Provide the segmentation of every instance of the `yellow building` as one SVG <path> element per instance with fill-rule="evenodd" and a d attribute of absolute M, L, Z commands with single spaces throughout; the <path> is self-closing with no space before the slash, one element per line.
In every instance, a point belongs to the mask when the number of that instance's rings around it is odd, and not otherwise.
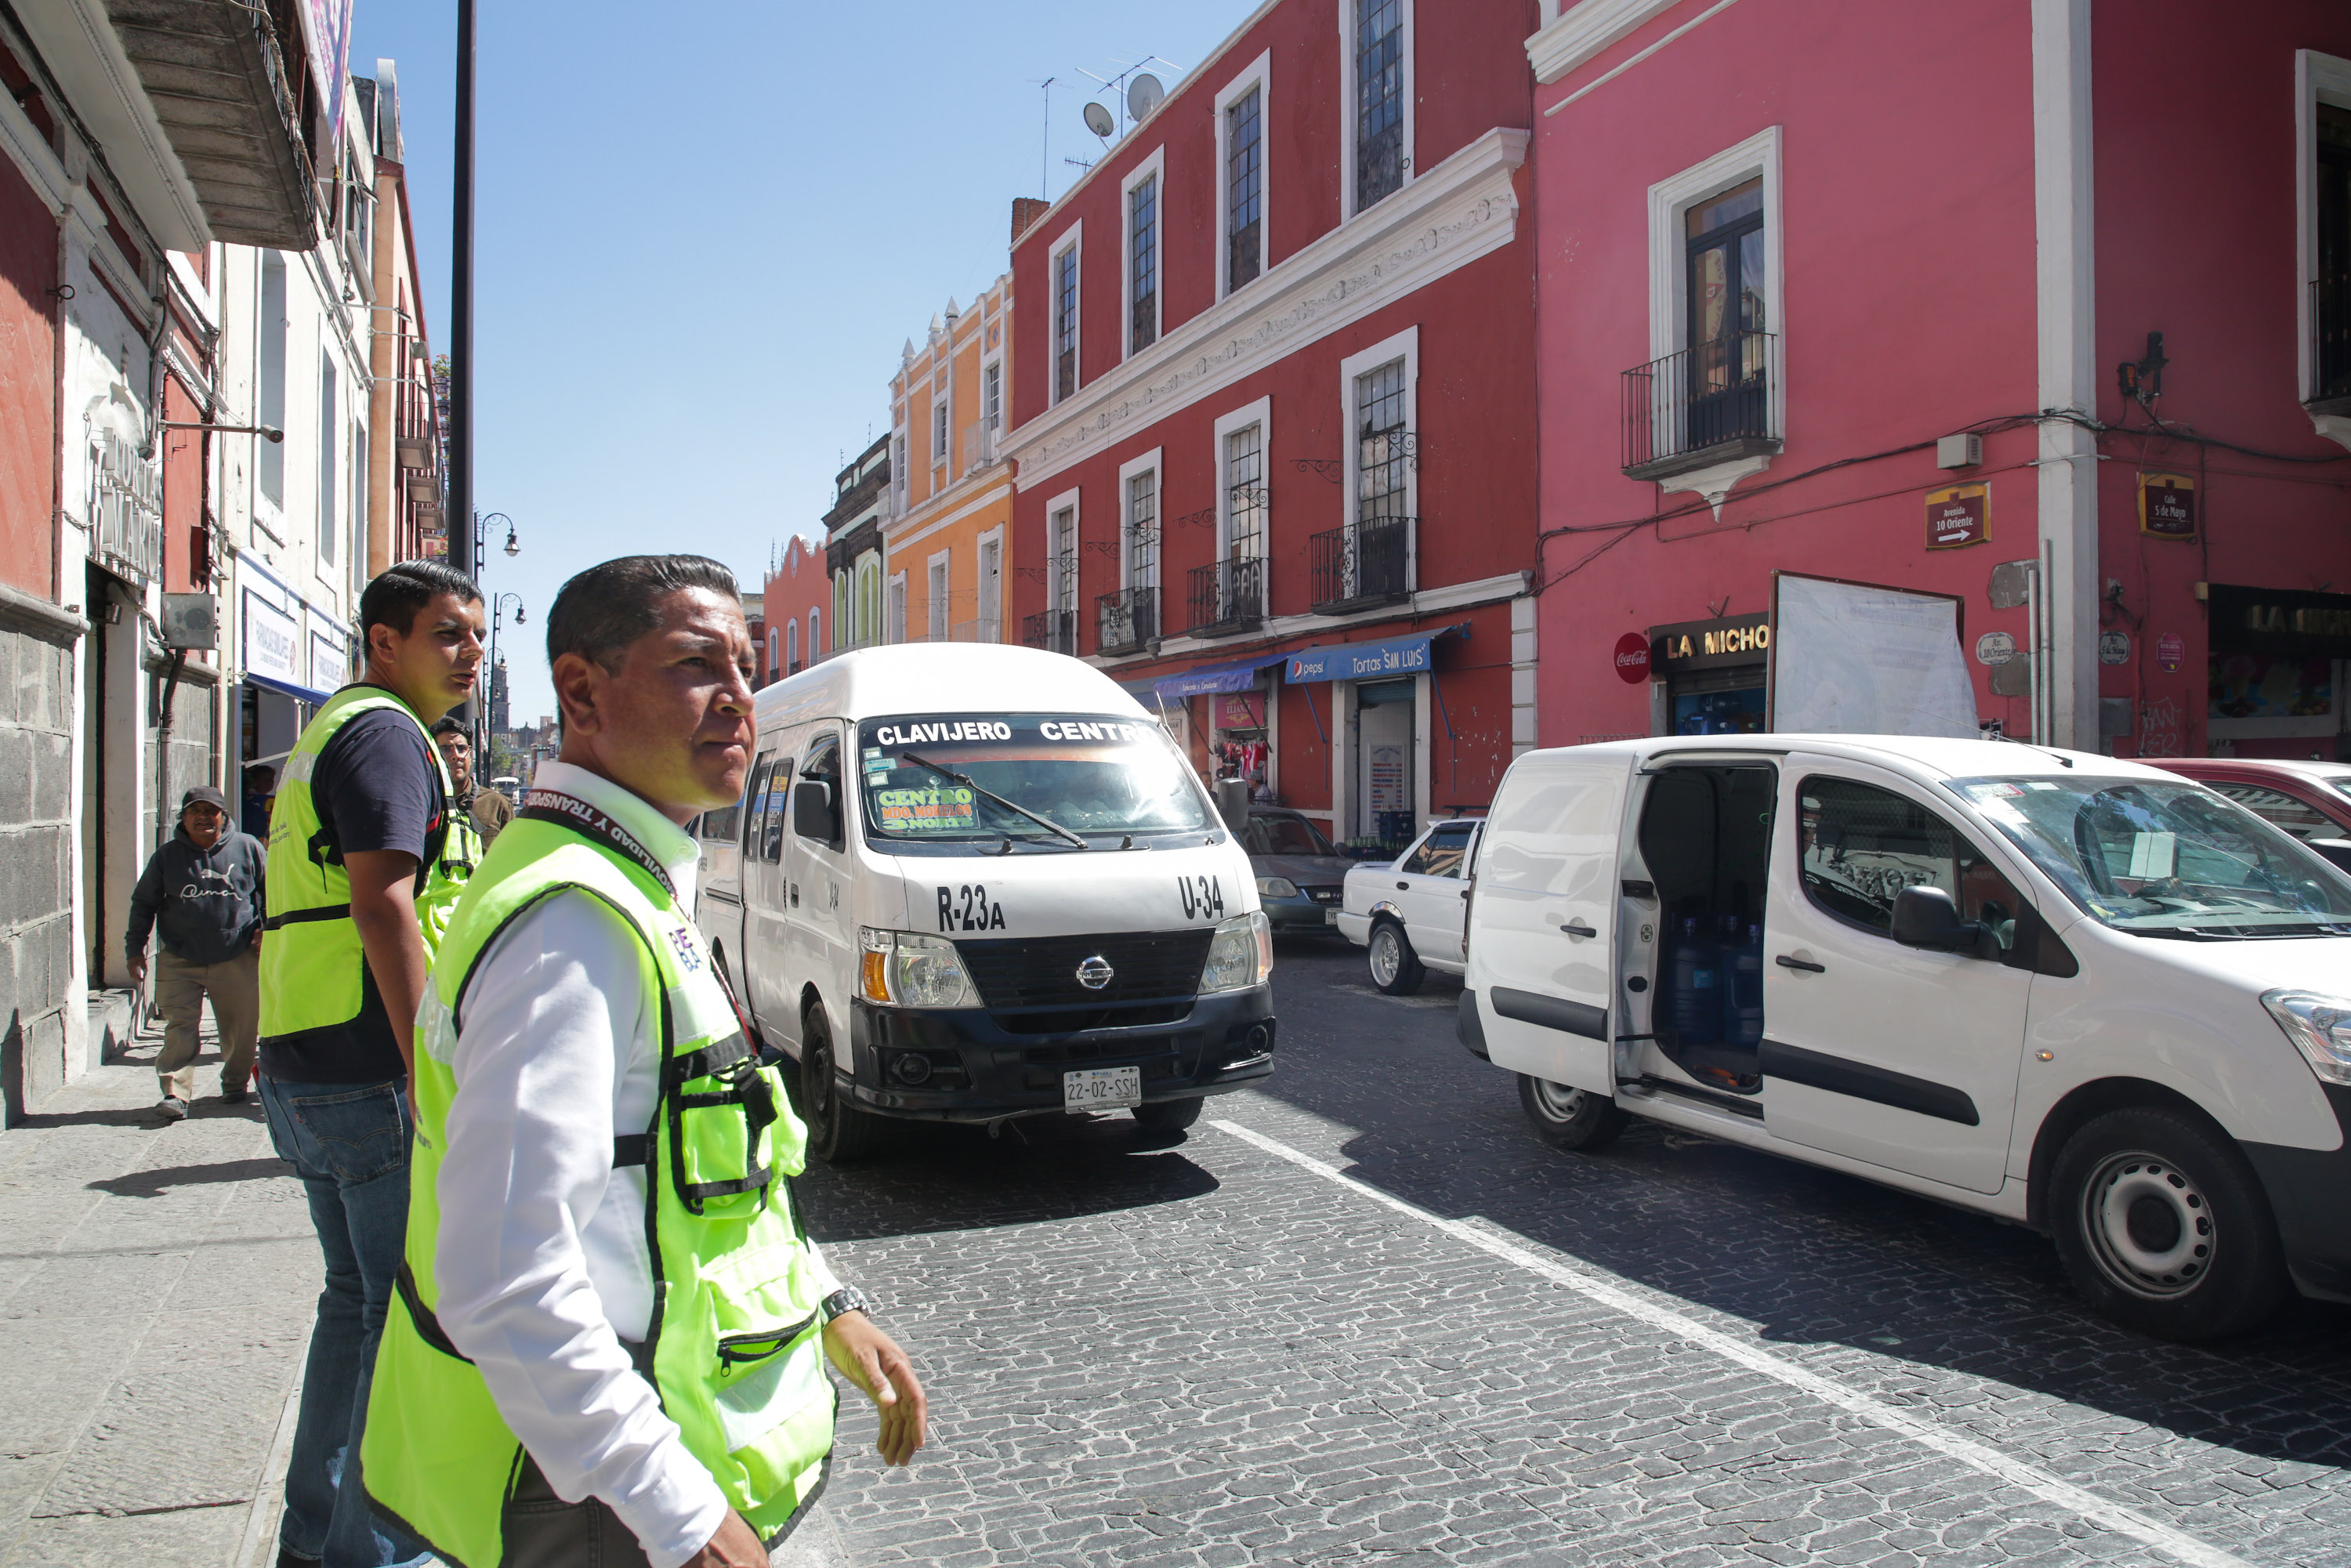
<path fill-rule="evenodd" d="M 944 315 L 933 318 L 925 344 L 906 343 L 899 373 L 892 381 L 891 503 L 883 524 L 883 629 L 890 641 L 1019 642 L 1019 629 L 1004 624 L 1012 560 L 1012 467 L 998 452 L 1008 427 L 1012 284 L 1008 271 L 963 310 L 950 298 Z"/>

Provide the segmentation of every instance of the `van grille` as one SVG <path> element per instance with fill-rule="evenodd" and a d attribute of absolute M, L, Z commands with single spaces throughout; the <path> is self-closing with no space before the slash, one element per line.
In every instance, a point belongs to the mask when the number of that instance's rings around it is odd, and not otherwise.
<path fill-rule="evenodd" d="M 1197 929 L 1171 933 L 1133 933 L 956 942 L 957 951 L 987 1008 L 997 1012 L 1070 1007 L 1092 1009 L 1137 1001 L 1194 997 L 1214 933 Z M 1098 956 L 1114 970 L 1110 983 L 1099 990 L 1085 988 L 1075 977 L 1081 964 Z"/>

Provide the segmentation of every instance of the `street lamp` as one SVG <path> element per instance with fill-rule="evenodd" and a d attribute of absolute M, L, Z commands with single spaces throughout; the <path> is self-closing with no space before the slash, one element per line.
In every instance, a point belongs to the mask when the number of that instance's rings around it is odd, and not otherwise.
<path fill-rule="evenodd" d="M 474 549 L 473 574 L 478 581 L 485 563 L 486 549 L 484 525 L 495 520 L 505 520 L 508 526 L 508 535 L 503 552 L 510 558 L 518 556 L 519 549 L 516 527 L 512 519 L 501 511 L 476 516 L 472 532 Z"/>

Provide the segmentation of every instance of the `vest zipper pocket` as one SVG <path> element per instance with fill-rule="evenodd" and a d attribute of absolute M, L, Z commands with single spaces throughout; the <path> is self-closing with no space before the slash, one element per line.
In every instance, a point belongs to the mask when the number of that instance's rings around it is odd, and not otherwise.
<path fill-rule="evenodd" d="M 716 1353 L 722 1377 L 737 1376 L 740 1370 L 768 1360 L 789 1348 L 819 1322 L 822 1313 L 814 1312 L 798 1323 L 781 1330 L 722 1336 L 716 1341 Z"/>

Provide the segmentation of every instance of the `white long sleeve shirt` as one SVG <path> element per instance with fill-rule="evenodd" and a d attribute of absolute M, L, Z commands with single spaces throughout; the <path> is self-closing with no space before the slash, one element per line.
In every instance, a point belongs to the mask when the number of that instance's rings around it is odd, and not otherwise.
<path fill-rule="evenodd" d="M 601 1498 L 636 1535 L 653 1568 L 676 1568 L 714 1536 L 728 1507 L 713 1479 L 689 1451 L 622 1342 L 645 1339 L 653 1304 L 644 1166 L 613 1167 L 614 1134 L 645 1131 L 658 1098 L 660 1006 L 639 987 L 639 939 L 619 915 L 592 895 L 567 892 L 544 900 L 512 924 L 484 954 L 462 1003 L 453 1070 L 457 1082 L 436 1188 L 441 1212 L 435 1258 L 439 1320 L 449 1339 L 476 1364 L 502 1416 L 562 1499 Z M 692 906 L 697 855 L 692 838 L 630 791 L 572 766 L 544 763 L 533 782 L 597 807 L 636 836 L 667 870 L 682 905 Z M 824 1291 L 838 1288 L 818 1258 Z"/>

